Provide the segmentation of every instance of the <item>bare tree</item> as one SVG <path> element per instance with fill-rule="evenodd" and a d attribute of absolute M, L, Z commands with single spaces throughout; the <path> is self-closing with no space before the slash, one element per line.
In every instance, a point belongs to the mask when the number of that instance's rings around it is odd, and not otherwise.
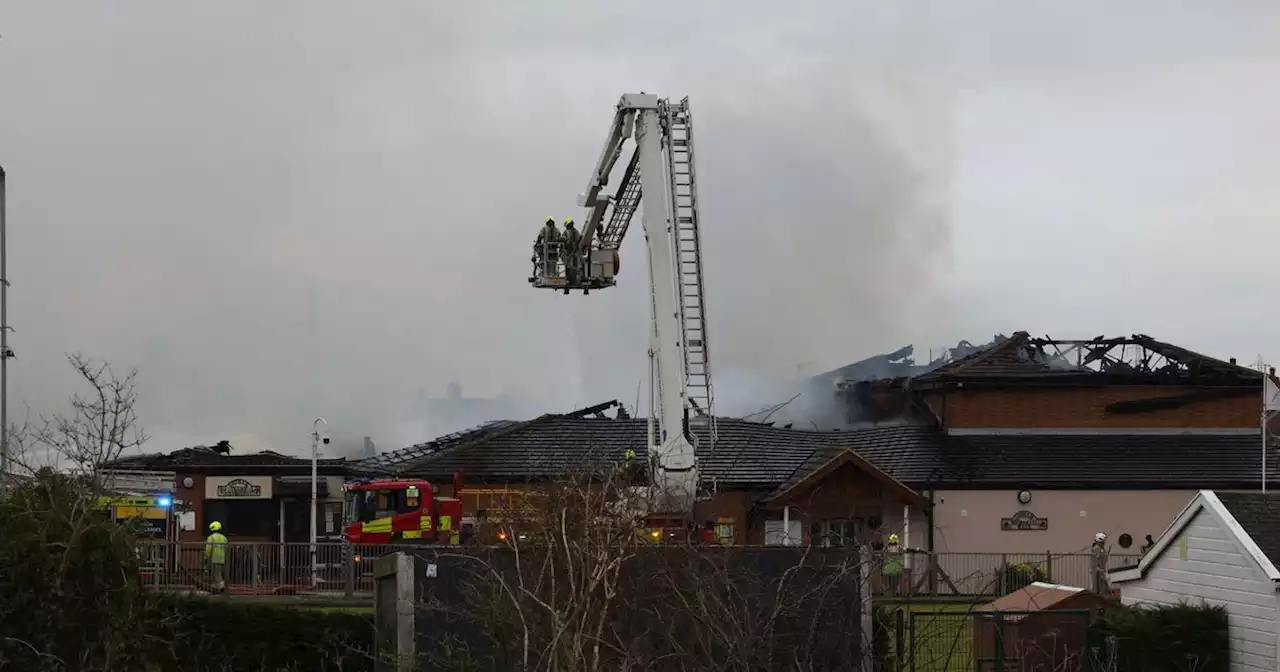
<path fill-rule="evenodd" d="M 747 548 L 698 544 L 696 532 L 647 527 L 645 515 L 651 495 L 629 477 L 597 471 L 582 470 L 553 483 L 526 487 L 527 494 L 494 511 L 477 535 L 498 542 L 471 550 L 426 550 L 428 563 L 438 564 L 440 579 L 422 604 L 416 619 L 432 640 L 423 653 L 428 669 L 506 669 L 543 672 L 611 670 L 825 670 L 835 658 L 843 664 L 865 652 L 870 634 L 863 621 L 866 576 L 857 549 Z"/>
<path fill-rule="evenodd" d="M 463 583 L 463 606 L 446 607 L 446 612 L 483 623 L 489 647 L 500 650 L 505 664 L 521 670 L 610 670 L 607 661 L 616 659 L 618 643 L 609 631 L 618 596 L 621 571 L 643 543 L 639 512 L 643 510 L 644 489 L 628 487 L 625 480 L 584 470 L 555 483 L 527 489 L 527 494 L 494 511 L 480 534 L 496 539 L 499 543 L 468 557 L 472 579 Z"/>
<path fill-rule="evenodd" d="M 30 473 L 41 467 L 59 467 L 85 477 L 98 488 L 101 469 L 127 452 L 140 448 L 148 438 L 138 424 L 137 403 L 138 397 L 136 368 L 121 376 L 109 365 L 78 354 L 72 354 L 67 357 L 80 381 L 88 386 L 88 391 L 72 396 L 69 411 L 40 418 L 39 422 L 15 429 L 13 433 L 18 450 L 18 463 Z"/>
<path fill-rule="evenodd" d="M 137 624 L 147 618 L 149 608 L 137 575 L 134 531 L 130 525 L 119 525 L 100 514 L 98 470 L 126 450 L 143 444 L 146 436 L 137 428 L 135 372 L 120 379 L 108 366 L 74 354 L 68 359 L 89 391 L 71 398 L 68 410 L 16 428 L 11 435 L 17 451 L 15 463 L 27 479 L 0 496 L 0 565 L 7 569 L 0 573 L 0 622 L 6 623 L 5 636 L 0 638 L 0 667 L 19 669 L 137 669 L 138 656 L 150 645 Z"/>

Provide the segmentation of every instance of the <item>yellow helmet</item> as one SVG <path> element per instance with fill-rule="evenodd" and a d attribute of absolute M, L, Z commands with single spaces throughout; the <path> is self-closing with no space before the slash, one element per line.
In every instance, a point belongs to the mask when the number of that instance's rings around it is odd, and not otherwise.
<path fill-rule="evenodd" d="M 215 532 L 220 531 L 222 527 L 220 522 L 214 521 L 209 524 L 209 530 Z"/>
<path fill-rule="evenodd" d="M 555 221 L 554 217 L 550 216 L 548 216 L 545 221 L 546 224 L 554 226 L 555 222 Z"/>
<path fill-rule="evenodd" d="M 567 225 L 573 225 L 574 221 L 572 217 L 569 217 L 564 220 L 564 224 Z"/>

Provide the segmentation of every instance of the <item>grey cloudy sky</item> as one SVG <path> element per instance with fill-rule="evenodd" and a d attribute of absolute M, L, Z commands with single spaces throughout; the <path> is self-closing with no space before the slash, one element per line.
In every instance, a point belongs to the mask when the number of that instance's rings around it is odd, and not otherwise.
<path fill-rule="evenodd" d="M 143 416 L 157 450 L 227 437 L 249 446 L 302 451 L 312 416 L 325 415 L 341 438 L 370 434 L 384 447 L 423 438 L 417 399 L 458 379 L 470 396 L 515 391 L 548 412 L 615 396 L 631 400 L 645 372 L 646 278 L 640 235 L 624 246 L 622 285 L 612 292 L 566 298 L 527 287 L 529 244 L 542 217 L 572 215 L 619 93 L 636 89 L 692 98 L 697 126 L 713 356 L 723 411 L 776 401 L 772 382 L 801 370 L 815 372 L 910 342 L 925 346 L 1023 329 L 1063 338 L 1141 332 L 1224 357 L 1276 353 L 1280 327 L 1272 317 L 1280 173 L 1280 6 L 1272 2 L 646 2 L 252 2 L 0 0 L 0 158 L 9 173 L 13 395 L 36 412 L 53 409 L 73 390 L 62 353 L 77 350 L 142 372 Z"/>

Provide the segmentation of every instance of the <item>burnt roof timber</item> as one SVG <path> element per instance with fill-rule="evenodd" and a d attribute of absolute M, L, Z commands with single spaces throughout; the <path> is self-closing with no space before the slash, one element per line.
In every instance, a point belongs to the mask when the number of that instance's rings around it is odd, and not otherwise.
<path fill-rule="evenodd" d="M 1163 342 L 1142 334 L 1125 337 L 1063 340 L 1048 337 L 1034 338 L 1023 330 L 993 345 L 916 378 L 912 386 L 926 388 L 950 382 L 1040 384 L 1080 384 L 1091 379 L 1097 384 L 1182 384 L 1238 386 L 1257 385 L 1263 373 Z"/>

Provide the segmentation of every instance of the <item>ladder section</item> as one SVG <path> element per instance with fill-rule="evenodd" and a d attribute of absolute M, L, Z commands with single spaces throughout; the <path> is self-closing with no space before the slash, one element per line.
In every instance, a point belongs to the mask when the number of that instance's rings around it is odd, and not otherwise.
<path fill-rule="evenodd" d="M 640 154 L 637 150 L 632 156 L 625 171 L 616 199 L 612 202 L 609 221 L 597 237 L 601 249 L 615 250 L 619 249 L 633 216 L 641 201 L 641 182 L 638 164 Z"/>
<path fill-rule="evenodd" d="M 708 427 L 711 444 L 707 449 L 713 452 L 716 432 L 713 401 L 714 397 L 707 331 L 704 281 L 699 226 L 700 222 L 694 156 L 694 137 L 688 97 L 675 104 L 667 103 L 665 113 L 665 124 L 668 137 L 668 177 L 670 182 L 672 227 L 679 285 L 677 291 L 683 332 L 685 391 L 691 408 L 690 425 Z"/>

